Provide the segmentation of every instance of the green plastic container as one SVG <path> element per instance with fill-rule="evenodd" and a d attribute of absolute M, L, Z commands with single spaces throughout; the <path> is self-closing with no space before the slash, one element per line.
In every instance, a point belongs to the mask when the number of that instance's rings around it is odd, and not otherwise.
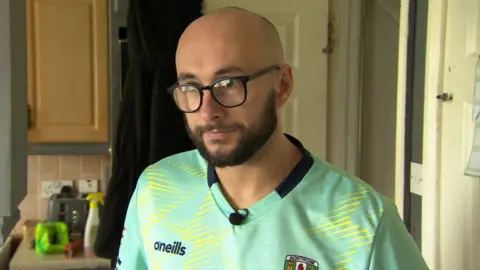
<path fill-rule="evenodd" d="M 46 222 L 37 224 L 35 232 L 35 241 L 36 245 L 35 249 L 38 254 L 46 254 L 63 253 L 65 247 L 69 242 L 68 229 L 67 225 L 63 222 Z"/>

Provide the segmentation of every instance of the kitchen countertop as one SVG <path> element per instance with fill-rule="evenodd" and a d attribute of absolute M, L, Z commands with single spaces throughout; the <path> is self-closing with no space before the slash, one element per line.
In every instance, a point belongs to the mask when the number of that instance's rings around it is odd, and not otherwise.
<path fill-rule="evenodd" d="M 22 241 L 16 251 L 9 265 L 11 270 L 30 270 L 37 269 L 60 270 L 81 269 L 86 270 L 93 269 L 111 269 L 109 260 L 101 258 L 84 258 L 82 253 L 76 254 L 73 258 L 66 259 L 63 254 L 39 255 L 35 252 L 35 249 L 30 249 L 24 241 Z"/>

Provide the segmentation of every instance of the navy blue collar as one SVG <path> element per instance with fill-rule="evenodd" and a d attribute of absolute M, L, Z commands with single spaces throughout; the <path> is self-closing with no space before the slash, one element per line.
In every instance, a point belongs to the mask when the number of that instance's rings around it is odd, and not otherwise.
<path fill-rule="evenodd" d="M 276 190 L 280 197 L 285 197 L 305 176 L 312 166 L 314 162 L 312 155 L 304 147 L 300 141 L 292 136 L 287 134 L 284 135 L 289 139 L 289 141 L 299 148 L 302 151 L 303 155 L 302 159 L 300 160 L 284 181 L 282 181 Z M 208 184 L 211 189 L 212 185 L 219 182 L 218 176 L 216 173 L 214 166 L 208 165 Z"/>

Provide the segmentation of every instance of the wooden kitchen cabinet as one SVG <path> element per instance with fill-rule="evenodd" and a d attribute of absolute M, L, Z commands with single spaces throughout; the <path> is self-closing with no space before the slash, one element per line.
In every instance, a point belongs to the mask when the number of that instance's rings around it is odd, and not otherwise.
<path fill-rule="evenodd" d="M 108 0 L 27 0 L 27 54 L 28 76 L 29 126 L 28 134 L 29 143 L 100 143 L 109 141 L 109 53 Z"/>

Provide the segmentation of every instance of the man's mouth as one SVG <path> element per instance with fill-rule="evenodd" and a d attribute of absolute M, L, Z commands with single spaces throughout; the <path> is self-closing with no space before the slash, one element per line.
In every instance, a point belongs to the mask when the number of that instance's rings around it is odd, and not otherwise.
<path fill-rule="evenodd" d="M 226 133 L 231 132 L 235 130 L 236 129 L 233 128 L 229 129 L 213 129 L 206 132 L 217 133 Z"/>
<path fill-rule="evenodd" d="M 219 140 L 224 139 L 237 129 L 232 128 L 234 129 L 213 129 L 205 132 L 204 135 L 206 139 L 213 140 Z"/>

